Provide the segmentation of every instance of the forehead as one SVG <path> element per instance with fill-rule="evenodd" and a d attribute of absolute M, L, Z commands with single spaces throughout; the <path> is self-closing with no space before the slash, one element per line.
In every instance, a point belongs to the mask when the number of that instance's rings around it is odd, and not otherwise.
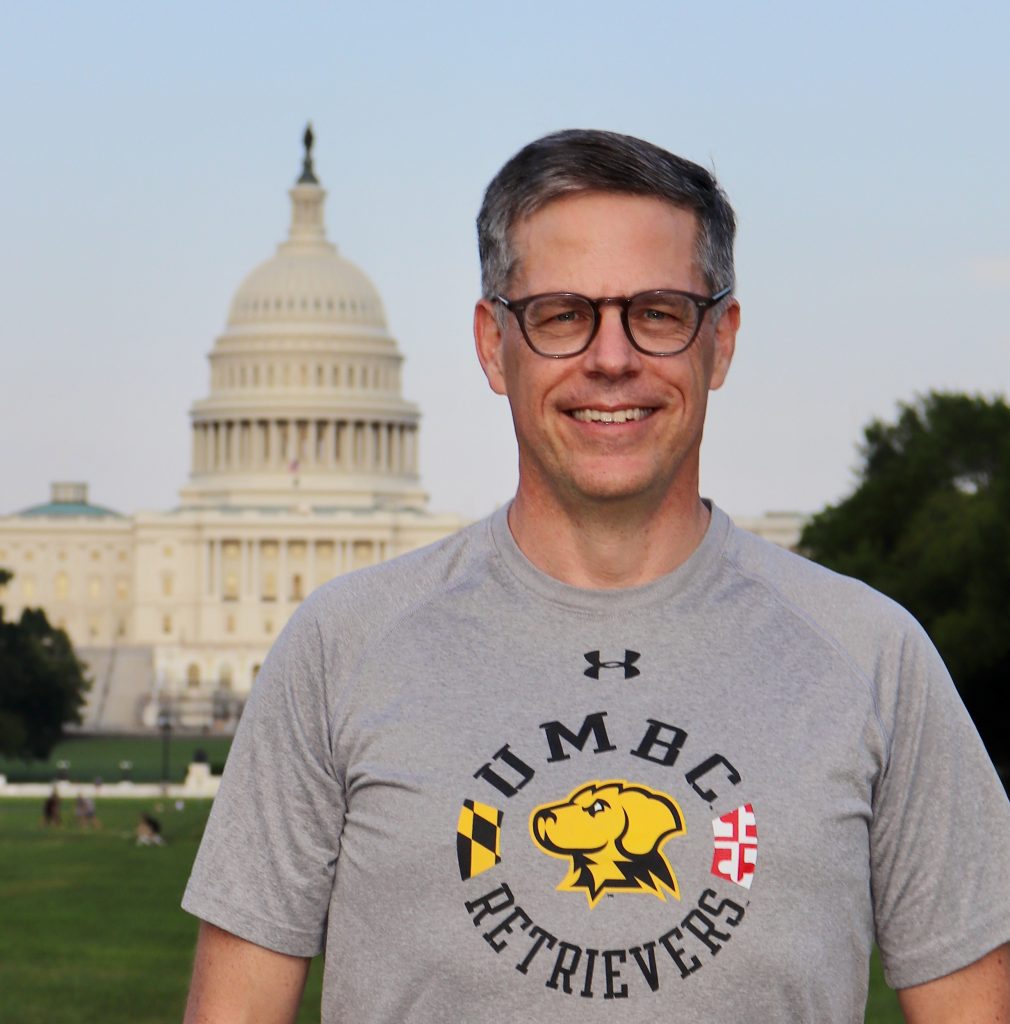
<path fill-rule="evenodd" d="M 583 291 L 587 294 L 629 294 L 627 287 L 639 291 L 665 287 L 698 290 L 701 280 L 696 268 L 697 217 L 694 212 L 659 198 L 600 192 L 584 192 L 557 198 L 514 225 L 511 244 L 516 260 L 511 282 L 527 294 L 557 290 Z"/>

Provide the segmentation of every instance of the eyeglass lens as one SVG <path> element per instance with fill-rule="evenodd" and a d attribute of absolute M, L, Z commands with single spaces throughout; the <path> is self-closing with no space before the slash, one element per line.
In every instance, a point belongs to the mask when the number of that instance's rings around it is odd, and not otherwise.
<path fill-rule="evenodd" d="M 696 305 L 688 297 L 672 292 L 654 292 L 635 296 L 628 309 L 627 321 L 635 342 L 640 348 L 648 352 L 667 353 L 682 349 L 690 343 L 697 328 L 700 314 Z M 585 346 L 593 330 L 595 319 L 594 309 L 589 300 L 581 296 L 559 294 L 539 297 L 528 303 L 525 309 L 525 327 L 529 339 L 538 350 L 550 356 L 577 352 Z"/>

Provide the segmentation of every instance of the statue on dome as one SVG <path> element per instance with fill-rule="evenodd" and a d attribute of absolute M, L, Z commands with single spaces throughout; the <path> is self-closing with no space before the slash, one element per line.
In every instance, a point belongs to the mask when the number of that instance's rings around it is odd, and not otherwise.
<path fill-rule="evenodd" d="M 312 160 L 311 150 L 314 142 L 314 137 L 311 126 L 311 122 L 308 122 L 306 128 L 303 138 L 305 149 L 305 156 L 303 162 L 302 174 L 298 180 L 298 184 L 318 184 L 318 180 L 315 175 Z"/>

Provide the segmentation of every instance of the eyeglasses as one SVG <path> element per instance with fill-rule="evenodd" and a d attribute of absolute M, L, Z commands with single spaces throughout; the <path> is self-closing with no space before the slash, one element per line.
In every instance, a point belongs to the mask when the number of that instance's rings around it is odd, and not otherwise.
<path fill-rule="evenodd" d="M 515 315 L 525 340 L 531 349 L 541 356 L 557 359 L 577 356 L 589 347 L 598 331 L 604 306 L 620 306 L 623 328 L 633 348 L 644 354 L 658 356 L 673 356 L 689 348 L 698 335 L 706 312 L 732 292 L 730 286 L 709 297 L 673 290 L 656 290 L 639 293 L 630 297 L 608 297 L 593 299 L 575 293 L 554 293 L 540 294 L 513 301 L 497 294 L 494 299 Z"/>

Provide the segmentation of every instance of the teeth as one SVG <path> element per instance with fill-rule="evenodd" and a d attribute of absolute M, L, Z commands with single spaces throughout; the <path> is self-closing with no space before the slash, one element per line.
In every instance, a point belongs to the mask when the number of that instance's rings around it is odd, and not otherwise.
<path fill-rule="evenodd" d="M 645 408 L 631 408 L 612 411 L 584 408 L 573 410 L 571 414 L 575 419 L 585 422 L 595 422 L 620 424 L 629 421 L 641 420 L 652 414 L 652 410 Z"/>

